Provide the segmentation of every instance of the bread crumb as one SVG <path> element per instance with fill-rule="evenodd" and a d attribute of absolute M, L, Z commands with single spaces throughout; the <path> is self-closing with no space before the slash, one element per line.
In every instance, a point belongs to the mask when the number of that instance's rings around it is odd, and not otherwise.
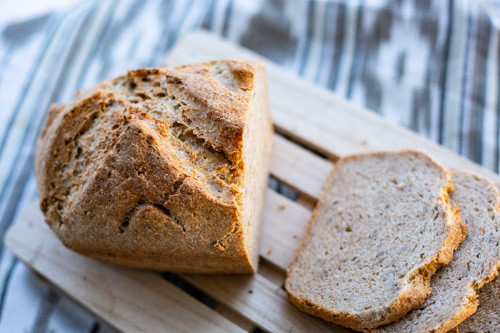
<path fill-rule="evenodd" d="M 272 248 L 269 248 L 266 253 L 268 256 L 272 254 L 273 250 Z"/>
<path fill-rule="evenodd" d="M 280 210 L 284 210 L 287 206 L 286 203 L 282 202 L 279 206 Z"/>

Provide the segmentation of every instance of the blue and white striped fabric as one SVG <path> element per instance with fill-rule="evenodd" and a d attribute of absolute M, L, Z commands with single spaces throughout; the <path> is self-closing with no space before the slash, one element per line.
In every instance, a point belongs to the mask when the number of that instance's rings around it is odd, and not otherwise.
<path fill-rule="evenodd" d="M 93 0 L 81 2 L 75 7 L 17 23 L 0 23 L 0 236 L 36 196 L 36 186 L 33 173 L 34 145 L 50 104 L 70 102 L 76 90 L 94 85 L 101 80 L 119 75 L 130 69 L 148 66 L 159 66 L 168 49 L 183 35 L 193 29 L 204 28 L 260 53 L 296 73 L 382 115 L 390 122 L 410 128 L 495 171 L 499 170 L 500 126 L 500 21 L 478 0 L 372 0 L 292 1 L 278 0 L 238 1 L 234 0 L 142 1 Z M 2 248 L 0 252 L 0 332 L 96 332 L 105 330 L 94 319 L 69 301 L 60 297 L 30 273 Z"/>

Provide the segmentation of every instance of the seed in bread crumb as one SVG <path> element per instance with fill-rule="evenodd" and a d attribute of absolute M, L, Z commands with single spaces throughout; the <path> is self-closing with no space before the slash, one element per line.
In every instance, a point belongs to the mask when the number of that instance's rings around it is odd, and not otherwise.
<path fill-rule="evenodd" d="M 406 184 L 403 182 L 399 182 L 397 186 L 397 189 L 401 189 L 405 187 Z"/>

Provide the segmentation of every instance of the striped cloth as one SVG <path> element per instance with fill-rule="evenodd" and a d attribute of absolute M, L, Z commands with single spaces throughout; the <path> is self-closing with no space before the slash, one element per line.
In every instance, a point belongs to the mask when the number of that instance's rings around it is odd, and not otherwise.
<path fill-rule="evenodd" d="M 500 61 L 499 22 L 479 0 L 365 0 L 305 1 L 265 0 L 255 1 L 211 0 L 168 1 L 152 0 L 140 1 L 83 1 L 74 7 L 18 23 L 0 24 L 0 236 L 36 196 L 36 185 L 33 173 L 34 145 L 50 104 L 69 102 L 77 89 L 91 86 L 103 79 L 117 76 L 132 68 L 160 65 L 165 54 L 179 38 L 193 29 L 204 28 L 260 53 L 294 72 L 378 113 L 391 122 L 410 128 L 495 171 L 499 169 Z M 60 297 L 18 263 L 9 252 L 0 248 L 0 332 L 97 332 L 106 330 L 89 315 L 68 300 Z"/>

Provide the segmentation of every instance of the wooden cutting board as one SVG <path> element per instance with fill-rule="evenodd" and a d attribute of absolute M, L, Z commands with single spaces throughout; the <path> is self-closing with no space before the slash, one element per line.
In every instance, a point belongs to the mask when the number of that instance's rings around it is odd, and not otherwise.
<path fill-rule="evenodd" d="M 205 32 L 194 32 L 184 37 L 166 58 L 165 65 L 176 65 L 225 58 L 259 59 L 266 63 L 273 121 L 276 129 L 274 153 L 271 168 L 271 176 L 296 190 L 301 195 L 295 203 L 269 188 L 267 195 L 260 252 L 261 258 L 258 273 L 252 276 L 211 276 L 180 274 L 176 279 L 192 286 L 189 290 L 197 289 L 196 298 L 154 272 L 111 266 L 74 253 L 63 246 L 44 223 L 42 215 L 36 203 L 9 229 L 5 241 L 8 248 L 29 267 L 61 292 L 76 301 L 100 319 L 118 330 L 155 332 L 176 331 L 253 331 L 256 327 L 273 332 L 346 332 L 349 331 L 303 313 L 289 303 L 282 287 L 286 270 L 292 258 L 333 161 L 344 155 L 368 151 L 410 148 L 425 151 L 447 167 L 469 170 L 490 178 L 496 183 L 500 182 L 499 176 L 407 130 L 393 126 L 373 113 L 356 106 L 324 89 L 302 80 L 255 54 Z"/>

